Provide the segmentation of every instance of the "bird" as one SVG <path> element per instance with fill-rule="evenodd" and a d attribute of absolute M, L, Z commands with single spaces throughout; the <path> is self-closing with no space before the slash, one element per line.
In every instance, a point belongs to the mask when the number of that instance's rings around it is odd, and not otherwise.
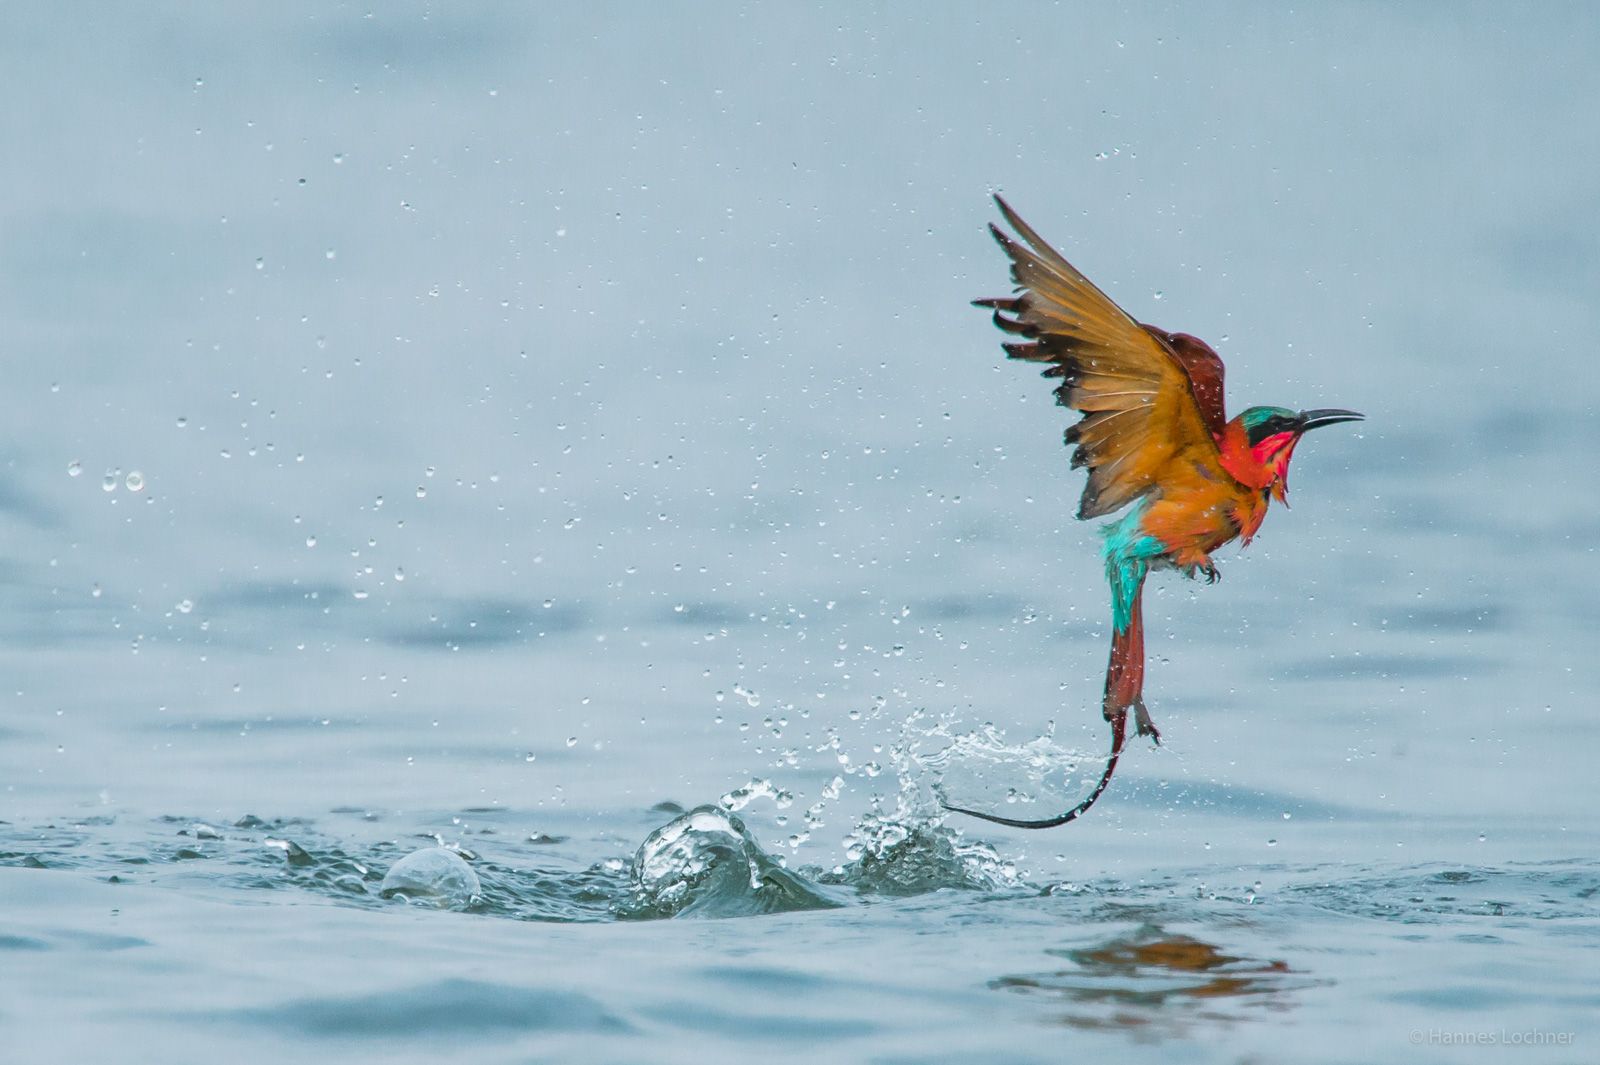
<path fill-rule="evenodd" d="M 1132 711 L 1138 735 L 1161 741 L 1143 699 L 1144 659 L 1142 588 L 1151 570 L 1173 569 L 1190 578 L 1220 579 L 1212 554 L 1234 539 L 1247 546 L 1257 534 L 1273 499 L 1287 506 L 1287 472 L 1296 445 L 1309 430 L 1365 417 L 1356 411 L 1328 408 L 1297 411 L 1278 406 L 1252 406 L 1231 419 L 1225 417 L 1223 360 L 1204 340 L 1136 322 L 1031 229 L 998 194 L 998 209 L 1021 243 L 991 222 L 989 230 L 1009 259 L 1014 296 L 972 301 L 992 311 L 995 326 L 1021 340 L 1002 344 L 1011 359 L 1047 364 L 1042 376 L 1061 380 L 1055 391 L 1057 403 L 1084 415 L 1064 433 L 1073 467 L 1090 471 L 1076 517 L 1090 520 L 1128 508 L 1122 517 L 1103 526 L 1102 558 L 1111 593 L 1112 637 L 1101 712 L 1112 728 L 1112 751 L 1098 785 L 1083 803 L 1059 817 L 1029 822 L 947 805 L 947 809 L 1014 827 L 1045 829 L 1077 818 L 1104 792 L 1124 745 L 1128 711 Z"/>

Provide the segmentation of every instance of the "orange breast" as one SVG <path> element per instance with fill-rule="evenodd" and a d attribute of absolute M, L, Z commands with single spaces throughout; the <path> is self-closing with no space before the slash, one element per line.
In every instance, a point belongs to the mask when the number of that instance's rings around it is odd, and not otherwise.
<path fill-rule="evenodd" d="M 1180 483 L 1166 484 L 1144 513 L 1141 524 L 1145 532 L 1156 537 L 1167 547 L 1171 560 L 1178 566 L 1202 565 L 1209 554 L 1230 541 L 1242 537 L 1246 543 L 1258 530 L 1265 516 L 1267 504 L 1260 491 L 1246 487 L 1231 479 L 1184 478 Z"/>

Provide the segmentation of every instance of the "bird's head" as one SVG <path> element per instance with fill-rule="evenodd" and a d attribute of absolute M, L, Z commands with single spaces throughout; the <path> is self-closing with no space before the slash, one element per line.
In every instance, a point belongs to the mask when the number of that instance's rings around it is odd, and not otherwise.
<path fill-rule="evenodd" d="M 1316 409 L 1298 412 L 1286 408 L 1267 406 L 1256 406 L 1245 410 L 1230 423 L 1222 438 L 1224 464 L 1241 483 L 1270 490 L 1274 498 L 1285 503 L 1287 470 L 1295 447 L 1304 433 L 1312 429 L 1340 422 L 1364 420 L 1363 414 L 1343 409 Z"/>

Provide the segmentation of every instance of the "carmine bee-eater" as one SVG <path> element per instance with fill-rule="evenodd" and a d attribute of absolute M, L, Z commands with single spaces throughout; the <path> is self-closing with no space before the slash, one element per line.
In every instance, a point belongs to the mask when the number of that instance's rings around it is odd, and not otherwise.
<path fill-rule="evenodd" d="M 1236 538 L 1246 545 L 1257 534 L 1272 498 L 1286 504 L 1286 474 L 1296 444 L 1309 429 L 1364 418 L 1358 412 L 1336 409 L 1294 410 L 1268 406 L 1250 407 L 1229 421 L 1224 413 L 1222 360 L 1199 338 L 1137 323 L 1038 236 L 997 196 L 999 210 L 1026 247 L 991 224 L 990 231 L 1010 259 L 1016 296 L 973 301 L 993 311 L 996 326 L 1026 341 L 1003 344 L 1010 358 L 1050 364 L 1042 376 L 1061 379 L 1056 402 L 1085 415 L 1065 432 L 1065 442 L 1074 446 L 1070 465 L 1090 470 L 1077 518 L 1091 519 L 1130 507 L 1122 518 L 1103 526 L 1103 557 L 1112 600 L 1112 642 L 1102 709 L 1112 728 L 1112 751 L 1100 782 L 1088 799 L 1063 816 L 1037 821 L 1014 820 L 970 810 L 958 810 L 993 822 L 1027 828 L 1050 827 L 1073 819 L 1089 807 L 1107 786 L 1123 746 L 1127 711 L 1132 708 L 1138 733 L 1160 741 L 1142 698 L 1144 665 L 1142 589 L 1149 570 L 1166 568 L 1218 580 L 1211 553 Z"/>

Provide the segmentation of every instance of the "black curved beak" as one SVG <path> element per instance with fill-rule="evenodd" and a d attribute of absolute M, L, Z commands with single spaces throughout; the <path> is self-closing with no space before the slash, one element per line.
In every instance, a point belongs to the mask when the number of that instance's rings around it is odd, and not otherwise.
<path fill-rule="evenodd" d="M 1342 422 L 1364 420 L 1364 415 L 1357 412 L 1340 409 L 1315 409 L 1300 412 L 1298 420 L 1298 431 L 1303 433 L 1311 429 Z"/>

